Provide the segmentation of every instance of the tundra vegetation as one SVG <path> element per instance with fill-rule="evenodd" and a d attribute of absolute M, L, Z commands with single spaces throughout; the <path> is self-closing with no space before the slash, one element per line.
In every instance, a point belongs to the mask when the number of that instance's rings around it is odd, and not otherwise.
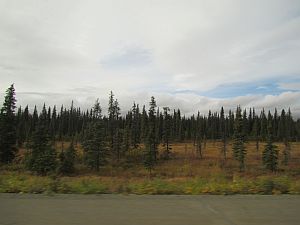
<path fill-rule="evenodd" d="M 186 117 L 179 109 L 171 111 L 169 107 L 158 108 L 154 96 L 150 99 L 149 108 L 133 103 L 132 109 L 122 116 L 119 104 L 112 91 L 109 96 L 108 112 L 103 113 L 98 99 L 89 111 L 74 107 L 73 101 L 69 109 L 63 106 L 58 111 L 56 106 L 46 107 L 45 103 L 40 113 L 35 106 L 31 113 L 28 106 L 17 108 L 14 84 L 7 89 L 0 113 L 0 192 L 30 193 L 106 193 L 161 194 L 233 194 L 237 193 L 252 194 L 278 194 L 283 193 L 300 194 L 300 119 L 294 120 L 290 109 L 282 109 L 279 113 L 276 108 L 273 112 L 262 109 L 259 113 L 253 108 L 243 109 L 239 106 L 233 111 L 225 112 L 223 106 L 218 113 L 210 111 L 205 115 L 199 113 Z"/>

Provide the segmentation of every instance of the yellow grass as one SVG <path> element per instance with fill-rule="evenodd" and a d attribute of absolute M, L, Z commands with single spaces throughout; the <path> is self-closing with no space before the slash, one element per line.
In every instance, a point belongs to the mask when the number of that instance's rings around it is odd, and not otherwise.
<path fill-rule="evenodd" d="M 245 172 L 240 173 L 237 162 L 232 159 L 232 151 L 230 142 L 227 147 L 227 158 L 225 162 L 222 158 L 221 149 L 221 142 L 216 142 L 208 141 L 204 150 L 203 148 L 203 159 L 197 158 L 196 149 L 192 142 L 184 143 L 177 143 L 172 145 L 172 150 L 171 159 L 166 161 L 160 159 L 155 168 L 150 179 L 149 174 L 140 161 L 128 163 L 122 161 L 119 163 L 111 162 L 97 173 L 89 170 L 80 163 L 76 164 L 76 172 L 73 176 L 67 177 L 50 176 L 46 177 L 35 176 L 23 170 L 22 166 L 14 165 L 8 168 L 2 167 L 0 174 L 0 192 L 50 193 L 121 193 L 144 194 L 233 194 L 237 193 L 244 194 L 278 194 L 283 193 L 300 194 L 300 143 L 292 143 L 291 158 L 288 166 L 284 166 L 281 162 L 282 157 L 282 151 L 284 147 L 281 143 L 277 143 L 280 153 L 280 157 L 279 170 L 275 173 L 269 172 L 262 166 L 261 159 L 262 151 L 264 147 L 264 143 L 260 143 L 260 149 L 257 153 L 254 142 L 250 142 L 246 144 L 247 152 Z M 82 149 L 80 145 L 76 145 L 76 149 L 79 157 L 79 163 L 82 159 Z M 133 154 L 138 155 L 142 153 L 142 147 Z M 57 143 L 57 149 L 61 150 L 61 143 Z M 69 143 L 64 143 L 64 148 L 68 147 Z M 163 150 L 163 146 L 160 146 L 160 154 Z M 22 162 L 22 153 L 19 158 Z"/>

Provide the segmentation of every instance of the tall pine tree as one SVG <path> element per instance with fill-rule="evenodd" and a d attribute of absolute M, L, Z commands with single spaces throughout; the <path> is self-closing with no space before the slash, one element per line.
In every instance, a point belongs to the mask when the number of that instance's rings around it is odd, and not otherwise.
<path fill-rule="evenodd" d="M 171 130 L 171 117 L 169 113 L 170 109 L 168 107 L 164 107 L 163 110 L 164 110 L 163 121 L 163 134 L 162 140 L 163 138 L 163 144 L 165 148 L 163 155 L 164 160 L 165 159 L 169 159 L 170 157 L 170 150 L 172 149 L 171 146 L 170 142 Z"/>
<path fill-rule="evenodd" d="M 245 166 L 245 162 L 246 152 L 244 135 L 243 130 L 243 120 L 240 106 L 238 106 L 236 112 L 236 117 L 234 123 L 234 130 L 233 149 L 233 155 L 235 159 L 239 162 L 239 167 L 240 171 L 244 171 Z"/>
<path fill-rule="evenodd" d="M 0 116 L 0 162 L 5 163 L 10 163 L 15 157 L 15 155 L 17 151 L 16 145 L 17 139 L 17 129 L 15 113 L 16 106 L 15 89 L 13 84 L 7 89 L 3 106 L 1 109 Z"/>
<path fill-rule="evenodd" d="M 153 169 L 155 165 L 157 160 L 158 144 L 156 138 L 156 102 L 154 97 L 152 96 L 151 98 L 149 112 L 148 127 L 148 131 L 146 140 L 145 145 L 144 164 L 144 166 L 148 169 L 150 176 Z"/>
<path fill-rule="evenodd" d="M 86 132 L 85 140 L 83 141 L 84 155 L 85 164 L 91 168 L 92 169 L 98 171 L 100 170 L 100 166 L 103 166 L 107 161 L 107 151 L 104 140 L 104 126 L 102 117 L 100 104 L 98 100 L 97 100 L 94 106 L 93 110 L 93 114 L 94 120 L 90 123 L 88 128 Z"/>
<path fill-rule="evenodd" d="M 29 150 L 26 154 L 26 167 L 31 171 L 35 172 L 40 175 L 46 175 L 56 170 L 57 163 L 56 160 L 56 150 L 52 147 L 48 133 L 47 126 L 47 112 L 44 106 L 43 110 L 39 118 L 39 122 L 36 126 L 30 141 L 28 144 Z"/>
<path fill-rule="evenodd" d="M 263 152 L 262 158 L 263 164 L 266 168 L 274 172 L 275 171 L 277 170 L 278 164 L 278 151 L 277 146 L 273 144 L 272 124 L 272 120 L 270 119 L 269 118 L 268 125 L 268 130 L 267 143 Z"/>

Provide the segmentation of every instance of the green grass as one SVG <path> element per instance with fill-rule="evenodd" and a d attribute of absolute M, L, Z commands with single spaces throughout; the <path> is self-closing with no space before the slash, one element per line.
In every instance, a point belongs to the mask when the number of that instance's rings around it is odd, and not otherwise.
<path fill-rule="evenodd" d="M 257 177 L 252 179 L 242 177 L 238 175 L 229 178 L 221 175 L 213 176 L 209 179 L 200 177 L 175 179 L 158 179 L 138 178 L 129 179 L 106 177 L 91 176 L 77 177 L 46 177 L 34 176 L 27 173 L 10 172 L 6 172 L 0 175 L 0 192 L 5 193 L 65 193 L 88 194 L 106 194 L 110 193 L 131 194 L 173 194 L 188 195 L 211 194 L 219 194 L 223 195 L 228 194 L 300 194 L 300 181 L 291 177 L 279 175 L 273 175 Z"/>

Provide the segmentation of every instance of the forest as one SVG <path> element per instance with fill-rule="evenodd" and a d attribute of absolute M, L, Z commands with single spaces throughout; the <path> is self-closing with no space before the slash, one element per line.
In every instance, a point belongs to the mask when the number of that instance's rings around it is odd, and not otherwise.
<path fill-rule="evenodd" d="M 209 111 L 206 115 L 198 113 L 187 117 L 181 113 L 180 109 L 171 110 L 169 107 L 157 108 L 155 97 L 151 97 L 148 106 L 133 103 L 132 108 L 126 114 L 122 115 L 118 101 L 113 92 L 109 92 L 108 111 L 103 113 L 99 100 L 88 110 L 83 110 L 79 107 L 74 107 L 73 102 L 69 108 L 62 106 L 47 107 L 45 103 L 40 113 L 35 106 L 32 113 L 28 106 L 16 108 L 17 103 L 14 84 L 7 89 L 0 116 L 0 192 L 8 192 L 29 191 L 21 187 L 20 180 L 35 179 L 48 179 L 55 184 L 55 192 L 64 192 L 63 185 L 68 186 L 65 182 L 72 182 L 67 179 L 85 179 L 80 183 L 90 182 L 95 185 L 94 189 L 89 186 L 93 193 L 97 193 L 101 190 L 100 183 L 112 186 L 107 180 L 115 177 L 118 188 L 112 188 L 106 187 L 104 192 L 121 192 L 138 193 L 142 189 L 141 193 L 156 193 L 157 189 L 162 188 L 164 193 L 185 193 L 187 187 L 177 191 L 176 186 L 185 185 L 179 178 L 207 179 L 206 186 L 201 187 L 201 192 L 215 192 L 207 190 L 207 185 L 214 181 L 218 185 L 223 182 L 231 186 L 235 179 L 243 179 L 250 186 L 239 189 L 236 193 L 251 192 L 251 182 L 256 179 L 262 179 L 262 192 L 271 187 L 271 192 L 276 189 L 276 177 L 280 191 L 284 193 L 300 191 L 299 177 L 300 173 L 299 161 L 300 119 L 294 119 L 290 109 L 276 109 L 272 112 L 263 110 L 258 111 L 253 108 L 244 109 L 239 106 L 225 113 L 223 106 L 218 112 Z M 13 188 L 7 183 L 8 179 L 15 179 L 16 184 Z M 69 186 L 65 192 L 77 192 Z M 138 188 L 129 186 L 135 183 L 143 186 Z M 288 186 L 281 190 L 283 183 Z M 130 185 L 130 179 L 136 179 Z M 220 187 L 222 193 L 226 187 Z M 163 185 L 169 186 L 164 190 Z M 146 188 L 150 185 L 150 191 Z M 86 176 L 90 177 L 88 182 Z"/>

